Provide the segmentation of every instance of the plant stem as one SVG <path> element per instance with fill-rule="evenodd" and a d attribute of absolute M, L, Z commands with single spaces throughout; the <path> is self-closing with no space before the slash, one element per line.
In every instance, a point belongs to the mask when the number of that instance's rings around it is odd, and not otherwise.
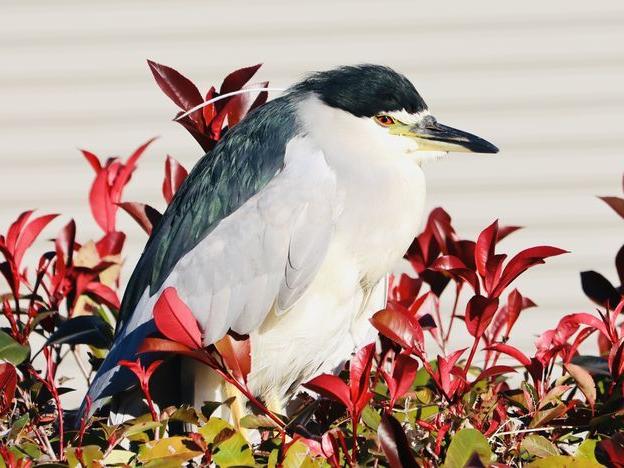
<path fill-rule="evenodd" d="M 443 338 L 444 345 L 448 342 L 456 314 L 458 305 L 459 298 L 461 293 L 462 286 L 461 282 L 456 285 L 454 302 L 453 304 L 451 317 L 448 328 L 446 334 Z"/>
<path fill-rule="evenodd" d="M 480 336 L 476 337 L 475 338 L 473 344 L 471 348 L 469 356 L 464 369 L 464 378 L 466 378 L 471 365 L 475 354 L 479 343 L 481 338 Z"/>

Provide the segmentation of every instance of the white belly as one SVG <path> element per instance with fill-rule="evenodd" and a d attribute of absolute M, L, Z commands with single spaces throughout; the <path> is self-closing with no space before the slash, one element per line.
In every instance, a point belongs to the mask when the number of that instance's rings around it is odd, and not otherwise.
<path fill-rule="evenodd" d="M 294 391 L 298 385 L 321 373 L 330 372 L 350 357 L 356 346 L 361 346 L 375 338 L 368 320 L 372 313 L 384 306 L 379 300 L 363 310 L 370 289 L 377 285 L 402 257 L 418 230 L 424 202 L 424 181 L 420 168 L 407 160 L 403 168 L 387 167 L 387 179 L 383 171 L 368 171 L 363 174 L 371 180 L 362 180 L 356 188 L 345 194 L 345 207 L 338 221 L 335 235 L 320 269 L 310 287 L 292 309 L 279 316 L 272 311 L 259 329 L 251 333 L 252 371 L 249 377 L 249 383 L 253 393 L 266 398 L 280 398 Z M 376 295 L 385 298 L 385 280 L 379 287 Z M 384 187 L 383 195 L 368 185 L 369 181 L 377 187 Z"/>

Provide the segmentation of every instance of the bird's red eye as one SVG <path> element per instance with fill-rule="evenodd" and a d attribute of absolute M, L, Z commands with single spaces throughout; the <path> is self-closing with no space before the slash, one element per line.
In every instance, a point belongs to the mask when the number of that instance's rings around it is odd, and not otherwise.
<path fill-rule="evenodd" d="M 391 117 L 388 115 L 378 115 L 374 117 L 376 118 L 374 119 L 378 122 L 377 123 L 383 126 L 390 126 L 395 124 L 395 120 Z"/>

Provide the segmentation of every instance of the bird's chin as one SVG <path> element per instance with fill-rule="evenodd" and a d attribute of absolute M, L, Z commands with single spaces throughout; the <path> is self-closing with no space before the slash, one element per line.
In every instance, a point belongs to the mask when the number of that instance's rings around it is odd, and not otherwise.
<path fill-rule="evenodd" d="M 420 164 L 441 159 L 447 156 L 450 153 L 443 151 L 408 151 L 408 156 L 416 162 Z"/>

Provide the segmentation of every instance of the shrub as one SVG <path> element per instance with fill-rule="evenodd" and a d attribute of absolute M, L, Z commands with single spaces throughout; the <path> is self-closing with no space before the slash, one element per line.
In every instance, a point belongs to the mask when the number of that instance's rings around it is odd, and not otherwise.
<path fill-rule="evenodd" d="M 4 326 L 0 332 L 0 451 L 6 467 L 27 467 L 40 462 L 86 467 L 112 465 L 178 466 L 189 463 L 228 466 L 268 465 L 273 466 L 516 466 L 527 462 L 535 466 L 624 466 L 623 408 L 624 388 L 624 338 L 622 286 L 615 287 L 597 272 L 581 274 L 583 290 L 598 306 L 595 313 L 573 313 L 562 318 L 556 328 L 542 332 L 530 357 L 513 345 L 515 325 L 520 314 L 536 304 L 512 287 L 514 280 L 529 269 L 566 251 L 548 245 L 528 248 L 510 257 L 500 252 L 498 243 L 519 228 L 492 223 L 473 241 L 460 238 L 453 227 L 450 215 L 440 208 L 435 209 L 405 255 L 414 273 L 391 278 L 387 308 L 375 313 L 370 322 L 379 332 L 378 340 L 357 351 L 340 375 L 320 375 L 303 385 L 300 410 L 289 418 L 271 412 L 246 389 L 250 366 L 250 343 L 246 336 L 227 336 L 209 348 L 201 345 L 201 328 L 173 288 L 166 289 L 153 308 L 158 333 L 145 339 L 139 353 L 159 352 L 164 360 L 177 353 L 207 364 L 243 393 L 258 412 L 242 419 L 241 426 L 261 432 L 259 442 L 250 444 L 241 432 L 222 419 L 211 417 L 216 408 L 232 402 L 206 402 L 201 408 L 181 407 L 158 408 L 150 396 L 150 379 L 163 361 L 159 359 L 145 369 L 139 360 L 119 362 L 134 372 L 149 408 L 149 413 L 116 426 L 108 425 L 106 419 L 94 417 L 70 424 L 60 396 L 69 391 L 57 369 L 65 359 L 75 359 L 86 385 L 110 346 L 120 303 L 120 277 L 125 236 L 116 226 L 121 207 L 149 234 L 161 215 L 147 204 L 125 200 L 123 195 L 138 162 L 151 143 L 149 139 L 126 159 L 102 159 L 85 149 L 81 152 L 96 173 L 88 196 L 92 214 L 102 233 L 101 238 L 79 243 L 75 221 L 68 221 L 30 269 L 24 265 L 25 254 L 57 214 L 33 217 L 33 211 L 23 212 L 0 238 L 0 251 L 4 259 L 0 266 L 6 289 L 1 298 Z M 248 112 L 266 102 L 267 92 L 232 95 L 177 120 L 206 151 Z M 205 100 L 247 87 L 266 88 L 268 83 L 248 85 L 260 65 L 235 71 L 203 96 L 191 81 L 170 67 L 148 62 L 159 86 L 184 113 Z M 166 157 L 162 193 L 168 204 L 188 173 L 174 158 Z M 473 338 L 469 349 L 453 349 L 453 336 L 462 328 Z M 597 356 L 580 355 L 579 346 L 593 334 L 597 339 Z M 603 200 L 624 218 L 624 198 L 604 196 Z M 620 282 L 624 280 L 624 246 L 615 257 Z M 191 429 L 181 433 L 172 428 L 181 421 Z M 440 304 L 443 296 L 453 304 L 450 309 Z"/>

